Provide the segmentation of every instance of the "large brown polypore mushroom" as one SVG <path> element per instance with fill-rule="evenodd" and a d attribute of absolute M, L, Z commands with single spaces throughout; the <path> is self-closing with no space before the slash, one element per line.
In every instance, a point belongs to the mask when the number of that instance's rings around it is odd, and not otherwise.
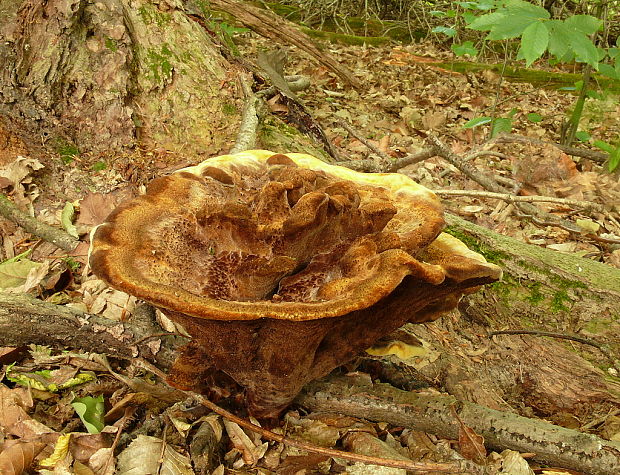
<path fill-rule="evenodd" d="M 454 307 L 463 293 L 499 278 L 502 270 L 442 231 L 444 224 L 441 205 L 433 193 L 401 174 L 366 174 L 331 165 L 304 154 L 280 154 L 259 150 L 212 158 L 200 164 L 154 180 L 145 194 L 118 207 L 93 234 L 90 262 L 94 272 L 112 286 L 151 303 L 185 327 L 193 339 L 175 363 L 169 379 L 180 388 L 202 390 L 234 383 L 244 389 L 247 408 L 258 417 L 274 417 L 291 402 L 305 383 L 326 374 L 406 322 L 425 322 Z"/>

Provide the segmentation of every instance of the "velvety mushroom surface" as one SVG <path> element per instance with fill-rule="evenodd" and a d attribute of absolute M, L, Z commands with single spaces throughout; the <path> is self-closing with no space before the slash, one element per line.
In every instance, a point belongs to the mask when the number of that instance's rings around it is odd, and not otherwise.
<path fill-rule="evenodd" d="M 501 271 L 455 239 L 440 232 L 444 225 L 440 203 L 433 193 L 401 174 L 365 174 L 327 164 L 306 154 L 280 154 L 259 150 L 212 158 L 200 164 L 154 180 L 145 194 L 120 206 L 93 232 L 90 261 L 93 271 L 112 286 L 154 304 L 183 325 L 194 338 L 173 368 L 171 379 L 181 388 L 205 390 L 237 384 L 245 390 L 247 405 L 256 416 L 273 416 L 289 404 L 305 382 L 323 375 L 354 356 L 377 339 L 408 321 L 425 321 L 454 306 L 464 291 L 499 278 Z"/>

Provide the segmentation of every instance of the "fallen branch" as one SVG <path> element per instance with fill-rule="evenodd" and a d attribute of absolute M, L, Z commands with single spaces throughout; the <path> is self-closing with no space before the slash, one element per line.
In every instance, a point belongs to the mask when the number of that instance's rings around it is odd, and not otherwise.
<path fill-rule="evenodd" d="M 237 136 L 235 143 L 229 152 L 231 154 L 237 153 L 246 150 L 252 149 L 255 147 L 258 124 L 259 123 L 256 106 L 258 99 L 250 87 L 251 74 L 242 74 L 239 79 L 245 98 L 245 103 Z"/>
<path fill-rule="evenodd" d="M 236 423 L 240 426 L 259 434 L 266 439 L 273 440 L 286 445 L 322 455 L 375 465 L 404 469 L 416 473 L 438 472 L 455 473 L 483 473 L 482 467 L 475 468 L 474 464 L 466 461 L 451 463 L 419 462 L 390 459 L 346 452 L 339 450 L 322 447 L 306 443 L 302 441 L 290 438 L 263 428 L 237 416 L 221 408 L 203 396 L 188 392 L 189 395 L 214 412 Z"/>
<path fill-rule="evenodd" d="M 608 159 L 608 155 L 605 153 L 568 146 L 563 145 L 556 143 L 548 142 L 533 138 L 514 134 L 501 134 L 492 141 L 498 143 L 528 143 L 536 145 L 550 145 L 559 149 L 569 155 L 580 157 L 602 164 L 606 163 Z"/>
<path fill-rule="evenodd" d="M 299 75 L 294 75 L 288 76 L 283 76 L 289 88 L 292 92 L 298 92 L 306 89 L 310 87 L 310 80 L 307 76 Z M 278 92 L 278 88 L 274 86 L 269 87 L 261 90 L 255 93 L 257 97 L 270 97 L 274 95 Z"/>
<path fill-rule="evenodd" d="M 35 218 L 18 209 L 15 204 L 8 199 L 5 195 L 0 194 L 0 215 L 13 222 L 24 229 L 24 230 L 45 240 L 68 252 L 72 251 L 77 247 L 79 240 L 59 229 L 46 224 L 39 221 Z"/>
<path fill-rule="evenodd" d="M 139 355 L 156 362 L 160 367 L 168 368 L 175 358 L 174 349 L 182 341 L 187 341 L 182 336 L 167 337 L 167 345 L 163 345 L 157 354 L 153 355 L 147 346 L 137 344 L 157 331 L 147 313 L 134 312 L 129 322 L 120 322 L 89 314 L 64 306 L 50 304 L 26 295 L 6 294 L 0 292 L 0 346 L 23 346 L 31 344 L 44 345 L 60 349 L 79 349 L 93 353 L 102 353 L 125 359 L 132 359 Z"/>
<path fill-rule="evenodd" d="M 615 475 L 620 464 L 620 443 L 607 441 L 596 436 L 557 426 L 549 423 L 491 409 L 475 404 L 457 400 L 453 396 L 420 394 L 400 390 L 386 384 L 373 384 L 359 378 L 337 377 L 310 383 L 296 399 L 297 403 L 313 411 L 336 413 L 412 428 L 448 439 L 459 439 L 459 424 L 451 411 L 455 409 L 460 419 L 484 438 L 486 446 L 499 450 L 507 448 L 524 453 L 534 453 L 536 460 L 546 463 L 594 475 Z"/>
<path fill-rule="evenodd" d="M 309 36 L 298 30 L 295 24 L 267 10 L 263 10 L 247 3 L 233 0 L 211 0 L 210 5 L 233 16 L 246 26 L 262 36 L 282 43 L 295 45 L 310 55 L 321 64 L 328 68 L 349 84 L 357 88 L 361 88 L 361 83 L 347 68 L 342 65 L 328 52 L 320 50 Z"/>
<path fill-rule="evenodd" d="M 603 213 L 605 211 L 605 207 L 596 203 L 585 201 L 561 198 L 535 195 L 525 196 L 520 196 L 503 193 L 498 193 L 475 190 L 460 190 L 440 189 L 438 190 L 433 190 L 434 193 L 443 196 L 466 196 L 499 199 L 510 203 L 525 202 L 529 203 L 540 202 L 546 202 L 581 208 L 585 210 L 591 210 Z"/>

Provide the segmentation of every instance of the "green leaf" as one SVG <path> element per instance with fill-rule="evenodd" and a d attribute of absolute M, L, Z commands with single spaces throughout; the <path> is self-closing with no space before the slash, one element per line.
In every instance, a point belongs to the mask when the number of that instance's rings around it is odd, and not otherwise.
<path fill-rule="evenodd" d="M 23 259 L 18 261 L 6 261 L 0 264 L 0 289 L 5 288 L 12 288 L 21 286 L 25 283 L 32 269 L 39 269 L 43 264 L 32 261 L 28 259 Z"/>
<path fill-rule="evenodd" d="M 610 153 L 609 158 L 608 167 L 609 173 L 614 172 L 616 168 L 620 165 L 620 147 L 617 147 L 614 152 Z"/>
<path fill-rule="evenodd" d="M 604 63 L 600 63 L 599 66 L 599 72 L 604 75 L 610 78 L 615 79 L 620 79 L 620 75 L 618 73 L 615 68 L 608 64 Z"/>
<path fill-rule="evenodd" d="M 519 51 L 519 56 L 522 56 L 526 61 L 526 66 L 528 67 L 541 56 L 546 51 L 549 41 L 549 31 L 543 22 L 536 22 L 529 25 L 523 32 L 521 39 L 521 47 Z"/>
<path fill-rule="evenodd" d="M 74 398 L 71 404 L 74 409 L 82 421 L 88 432 L 92 434 L 101 432 L 104 427 L 104 422 L 103 418 L 104 414 L 104 402 L 103 395 L 100 395 L 95 398 L 88 396 L 81 398 Z"/>
<path fill-rule="evenodd" d="M 575 133 L 575 138 L 582 142 L 586 142 L 590 140 L 591 136 L 588 132 L 584 131 L 579 131 Z"/>
<path fill-rule="evenodd" d="M 446 15 L 447 14 L 443 11 L 435 10 L 431 11 L 430 10 L 430 14 L 433 16 L 438 17 L 445 17 Z"/>
<path fill-rule="evenodd" d="M 456 35 L 456 30 L 452 28 L 442 26 L 438 26 L 430 30 L 434 33 L 441 33 L 447 35 L 447 36 L 452 37 Z"/>
<path fill-rule="evenodd" d="M 498 12 L 492 12 L 494 13 L 485 14 L 476 18 L 476 19 L 467 26 L 467 28 L 480 31 L 487 31 L 498 25 L 504 21 L 506 14 Z"/>
<path fill-rule="evenodd" d="M 491 129 L 491 139 L 504 132 L 510 133 L 512 129 L 512 118 L 496 118 L 493 122 Z"/>
<path fill-rule="evenodd" d="M 572 33 L 572 32 L 564 22 L 559 20 L 552 20 L 547 22 L 550 35 L 548 49 L 551 55 L 559 59 L 569 52 L 569 39 Z"/>
<path fill-rule="evenodd" d="M 596 47 L 586 35 L 582 33 L 575 33 L 569 37 L 569 47 L 574 53 L 577 59 L 590 65 L 595 69 L 598 69 L 598 52 Z"/>
<path fill-rule="evenodd" d="M 489 117 L 479 117 L 472 119 L 465 123 L 463 126 L 464 129 L 472 128 L 486 124 L 491 122 L 493 118 Z"/>
<path fill-rule="evenodd" d="M 75 213 L 75 208 L 72 203 L 68 202 L 65 205 L 61 214 L 61 224 L 68 234 L 76 238 L 80 237 L 79 236 L 76 228 L 73 224 L 73 221 Z"/>
<path fill-rule="evenodd" d="M 568 27 L 584 34 L 585 35 L 591 35 L 600 29 L 603 23 L 601 20 L 593 16 L 587 15 L 575 15 L 567 18 L 564 22 Z"/>
<path fill-rule="evenodd" d="M 515 38 L 523 34 L 524 30 L 533 23 L 537 23 L 543 20 L 547 20 L 550 16 L 549 12 L 543 8 L 521 0 L 509 0 L 504 7 L 496 12 L 504 15 L 502 21 L 495 24 L 487 37 L 490 40 L 498 40 Z"/>
<path fill-rule="evenodd" d="M 611 154 L 612 153 L 616 150 L 616 147 L 604 141 L 600 140 L 595 140 L 593 143 L 594 146 L 606 152 Z"/>
<path fill-rule="evenodd" d="M 534 123 L 538 123 L 542 121 L 544 119 L 543 118 L 540 114 L 536 113 L 528 113 L 526 116 L 529 121 Z"/>
<path fill-rule="evenodd" d="M 473 9 L 478 7 L 478 3 L 477 2 L 465 1 L 459 1 L 461 2 L 456 2 L 458 5 L 467 10 L 469 9 Z"/>
<path fill-rule="evenodd" d="M 490 10 L 496 7 L 496 3 L 498 3 L 494 0 L 479 0 L 478 2 L 474 2 L 475 4 L 475 9 L 483 11 Z"/>
<path fill-rule="evenodd" d="M 478 50 L 473 45 L 473 41 L 467 41 L 459 45 L 455 44 L 451 45 L 452 50 L 457 56 L 461 56 L 466 55 L 475 56 L 478 54 Z"/>
<path fill-rule="evenodd" d="M 466 25 L 470 24 L 472 22 L 476 19 L 476 15 L 473 13 L 469 11 L 465 11 L 461 15 Z"/>

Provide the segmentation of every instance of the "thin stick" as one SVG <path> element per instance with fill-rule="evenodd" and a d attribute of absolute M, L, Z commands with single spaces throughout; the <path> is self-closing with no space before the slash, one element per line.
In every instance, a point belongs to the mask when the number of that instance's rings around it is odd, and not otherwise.
<path fill-rule="evenodd" d="M 243 427 L 259 434 L 268 439 L 308 451 L 333 457 L 376 465 L 398 468 L 416 472 L 420 471 L 425 472 L 429 471 L 455 473 L 466 473 L 459 465 L 447 463 L 428 463 L 388 459 L 351 453 L 312 445 L 284 436 L 263 428 L 237 416 L 221 408 L 203 396 L 188 391 L 187 394 L 193 397 L 205 406 L 214 412 L 234 422 Z"/>
<path fill-rule="evenodd" d="M 24 230 L 45 240 L 68 252 L 72 251 L 77 247 L 79 240 L 61 230 L 39 221 L 35 218 L 18 209 L 15 204 L 8 199 L 4 194 L 0 194 L 0 215 L 13 222 L 24 229 Z"/>
<path fill-rule="evenodd" d="M 528 330 L 521 329 L 517 330 L 505 330 L 493 331 L 489 333 L 489 337 L 502 334 L 511 335 L 525 334 L 529 335 L 542 336 L 575 341 L 584 344 L 596 347 L 611 363 L 616 369 L 620 371 L 620 367 L 616 361 L 608 351 L 604 345 L 593 340 L 576 335 L 572 335 L 554 332 L 534 330 Z"/>
<path fill-rule="evenodd" d="M 381 159 L 379 164 L 377 164 L 377 168 L 380 170 L 388 169 L 392 161 L 390 157 L 381 150 L 374 144 L 364 137 L 363 135 L 344 120 L 341 120 L 337 123 L 344 128 L 352 135 L 361 142 L 373 152 Z"/>
<path fill-rule="evenodd" d="M 500 143 L 530 143 L 536 145 L 551 145 L 555 147 L 569 155 L 576 156 L 590 160 L 603 165 L 608 159 L 608 154 L 591 150 L 582 149 L 575 147 L 562 145 L 557 143 L 547 142 L 537 139 L 515 134 L 502 134 L 491 140 L 491 142 Z"/>
<path fill-rule="evenodd" d="M 426 139 L 437 149 L 437 154 L 446 160 L 458 169 L 469 178 L 475 181 L 486 189 L 496 193 L 501 193 L 505 191 L 495 180 L 488 176 L 479 172 L 451 150 L 442 142 L 436 136 L 429 134 Z"/>
<path fill-rule="evenodd" d="M 312 452 L 334 457 L 371 464 L 403 469 L 413 471 L 430 471 L 454 473 L 466 473 L 458 464 L 442 463 L 426 463 L 388 459 L 350 453 L 332 449 L 320 447 L 289 438 L 258 426 L 227 411 L 203 396 L 190 391 L 183 391 L 190 397 L 198 401 L 203 405 L 219 415 L 247 429 L 259 434 L 267 439 Z M 138 357 L 135 361 L 145 369 L 151 372 L 167 383 L 165 373 L 143 358 Z"/>
<path fill-rule="evenodd" d="M 432 191 L 436 194 L 444 196 L 465 196 L 480 197 L 496 199 L 500 199 L 510 203 L 523 202 L 533 203 L 536 202 L 547 202 L 582 208 L 599 212 L 605 212 L 604 206 L 593 202 L 536 195 L 526 196 L 518 196 L 510 194 L 489 192 L 476 190 L 460 190 L 441 189 Z"/>

